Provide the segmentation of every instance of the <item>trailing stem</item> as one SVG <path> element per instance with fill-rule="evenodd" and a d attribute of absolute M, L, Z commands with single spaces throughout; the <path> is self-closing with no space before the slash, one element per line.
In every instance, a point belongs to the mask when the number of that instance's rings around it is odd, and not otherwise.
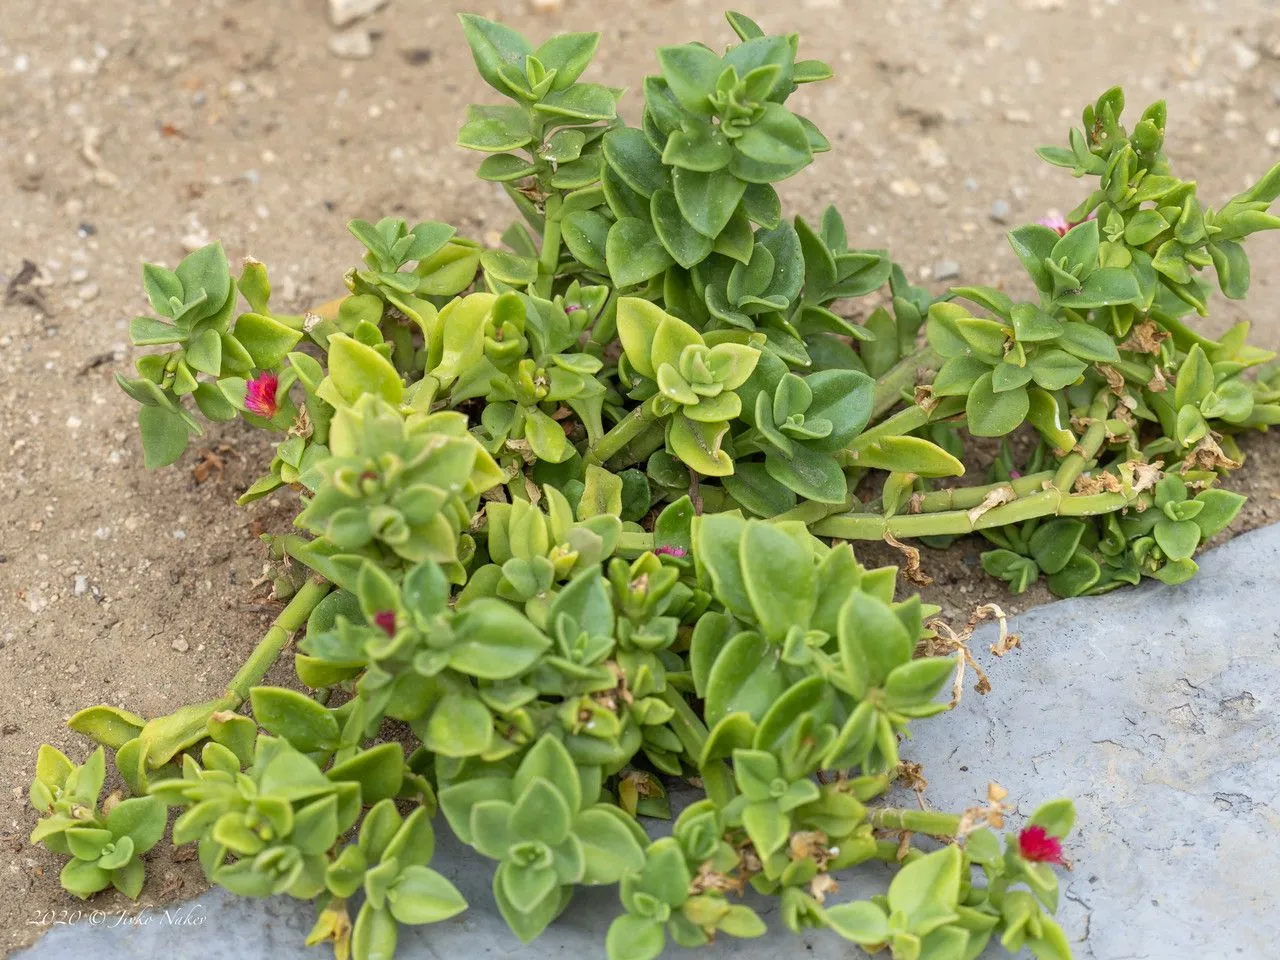
<path fill-rule="evenodd" d="M 586 458 L 589 463 L 600 465 L 611 459 L 633 440 L 639 436 L 655 419 L 656 415 L 651 402 L 645 402 L 633 410 L 624 418 L 616 423 L 600 440 L 596 445 L 589 450 Z"/>

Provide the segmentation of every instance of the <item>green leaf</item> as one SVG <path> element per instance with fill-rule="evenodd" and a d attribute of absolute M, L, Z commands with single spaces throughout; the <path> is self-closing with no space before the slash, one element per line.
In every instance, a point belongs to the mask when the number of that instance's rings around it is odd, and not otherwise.
<path fill-rule="evenodd" d="M 106 818 L 106 826 L 117 839 L 127 836 L 132 842 L 133 852 L 140 855 L 149 851 L 163 836 L 167 820 L 165 804 L 156 796 L 127 798 L 111 809 Z"/>
<path fill-rule="evenodd" d="M 746 192 L 746 183 L 726 171 L 705 173 L 676 167 L 672 175 L 675 196 L 681 213 L 694 229 L 708 238 L 715 238 L 725 229 Z"/>
<path fill-rule="evenodd" d="M 334 333 L 329 338 L 328 349 L 329 377 L 344 400 L 351 404 L 367 393 L 378 396 L 395 406 L 403 400 L 404 384 L 394 366 L 374 348 L 340 333 Z"/>
<path fill-rule="evenodd" d="M 1177 373 L 1174 397 L 1174 405 L 1179 408 L 1189 404 L 1198 404 L 1213 390 L 1215 379 L 1213 368 L 1200 344 L 1194 344 L 1188 352 Z"/>
<path fill-rule="evenodd" d="M 1012 307 L 1012 322 L 1017 342 L 1024 343 L 1052 340 L 1061 335 L 1063 328 L 1061 321 L 1035 305 L 1028 303 L 1019 303 Z"/>
<path fill-rule="evenodd" d="M 721 443 L 729 428 L 728 422 L 708 423 L 695 421 L 678 412 L 667 421 L 667 443 L 672 453 L 693 470 L 705 476 L 717 477 L 731 475 L 733 471 L 733 460 L 722 448 Z"/>
<path fill-rule="evenodd" d="M 522 179 L 533 174 L 536 168 L 530 161 L 513 154 L 500 153 L 485 158 L 476 170 L 478 178 L 494 182 L 510 182 Z"/>
<path fill-rule="evenodd" d="M 214 242 L 191 253 L 180 262 L 174 273 L 182 285 L 184 302 L 188 304 L 199 299 L 202 292 L 206 297 L 203 307 L 198 310 L 195 316 L 187 316 L 192 320 L 214 315 L 225 305 L 232 290 L 232 283 L 226 256 L 220 243 Z"/>
<path fill-rule="evenodd" d="M 288 327 L 271 317 L 254 313 L 245 313 L 238 318 L 234 330 L 234 335 L 251 357 L 256 368 L 263 369 L 274 369 L 302 338 L 302 332 Z M 217 369 L 206 372 L 217 373 Z"/>
<path fill-rule="evenodd" d="M 1085 551 L 1077 551 L 1063 569 L 1047 578 L 1047 584 L 1052 592 L 1059 596 L 1069 597 L 1080 596 L 1096 584 L 1101 576 L 1101 570 L 1097 561 Z"/>
<path fill-rule="evenodd" d="M 435 753 L 448 757 L 466 757 L 479 755 L 487 750 L 493 738 L 493 720 L 488 710 L 478 699 L 458 694 L 448 694 L 440 700 L 425 726 L 424 734 L 421 738 L 425 747 Z"/>
<path fill-rule="evenodd" d="M 914 918 L 926 912 L 953 912 L 959 897 L 962 857 L 958 847 L 950 846 L 915 860 L 903 867 L 891 882 L 888 893 L 888 903 L 891 911 L 906 913 L 909 925 Z"/>
<path fill-rule="evenodd" d="M 387 894 L 388 909 L 396 921 L 407 924 L 435 923 L 461 913 L 467 906 L 466 901 L 451 882 L 437 872 L 425 866 L 412 865 L 403 869 Z"/>
<path fill-rule="evenodd" d="M 573 832 L 581 842 L 584 854 L 585 871 L 581 883 L 589 885 L 610 884 L 619 881 L 625 873 L 642 869 L 645 861 L 644 853 L 634 834 L 620 819 L 621 812 L 611 812 L 611 808 L 601 805 L 584 811 L 574 819 Z"/>
<path fill-rule="evenodd" d="M 350 945 L 352 957 L 356 960 L 394 960 L 398 935 L 398 927 L 395 919 L 387 909 L 375 909 L 367 900 L 361 907 L 352 930 Z"/>
<path fill-rule="evenodd" d="M 176 298 L 180 306 L 183 299 L 183 285 L 175 273 L 159 265 L 146 263 L 142 266 L 143 286 L 150 303 L 155 311 L 166 317 L 173 317 L 175 308 L 171 300 Z"/>
<path fill-rule="evenodd" d="M 1038 385 L 1046 390 L 1059 390 L 1076 382 L 1084 372 L 1088 365 L 1065 351 L 1054 348 L 1040 350 L 1030 359 L 1029 364 L 1033 378 Z"/>
<path fill-rule="evenodd" d="M 555 70 L 556 76 L 552 84 L 552 90 L 562 90 L 568 87 L 579 77 L 589 64 L 596 50 L 600 37 L 599 33 L 565 33 L 552 36 L 534 51 L 534 55 L 548 71 Z"/>
<path fill-rule="evenodd" d="M 480 256 L 480 264 L 485 273 L 510 286 L 519 288 L 529 285 L 537 279 L 538 265 L 535 258 L 521 255 L 498 249 L 490 249 L 482 252 Z"/>
<path fill-rule="evenodd" d="M 1049 255 L 1050 259 L 1065 266 L 1066 271 L 1084 278 L 1098 266 L 1098 253 L 1100 240 L 1097 220 L 1086 220 L 1072 228 L 1056 242 Z"/>
<path fill-rule="evenodd" d="M 106 888 L 111 882 L 111 873 L 87 861 L 72 858 L 63 868 L 59 876 L 60 883 L 65 890 L 75 896 L 84 899 Z"/>
<path fill-rule="evenodd" d="M 722 484 L 737 503 L 758 517 L 771 518 L 796 506 L 797 498 L 795 492 L 784 483 L 772 477 L 764 464 L 753 462 L 736 462 L 733 475 L 722 478 Z"/>
<path fill-rule="evenodd" d="M 927 657 L 910 661 L 893 669 L 885 681 L 885 692 L 894 706 L 916 706 L 931 701 L 954 674 L 957 660 L 949 657 Z"/>
<path fill-rule="evenodd" d="M 705 716 L 707 723 L 713 726 L 729 714 L 743 712 L 757 722 L 787 689 L 788 683 L 776 660 L 777 649 L 755 632 L 743 632 L 734 637 L 723 647 L 713 663 L 707 681 Z"/>
<path fill-rule="evenodd" d="M 562 222 L 562 237 L 574 258 L 587 267 L 602 273 L 608 273 L 606 254 L 607 238 L 612 222 L 596 210 L 579 210 L 566 215 Z"/>
<path fill-rule="evenodd" d="M 1195 496 L 1195 500 L 1204 503 L 1203 509 L 1192 519 L 1200 529 L 1202 541 L 1207 540 L 1227 527 L 1238 514 L 1246 500 L 1245 496 L 1229 491 L 1213 489 L 1203 491 Z"/>
<path fill-rule="evenodd" d="M 387 742 L 362 750 L 346 761 L 337 763 L 326 772 L 329 779 L 337 781 L 352 781 L 360 784 L 362 802 L 369 805 L 399 794 L 404 778 L 404 756 L 402 744 L 394 742 Z"/>
<path fill-rule="evenodd" d="M 460 130 L 457 141 L 458 145 L 467 149 L 493 153 L 505 152 L 527 145 L 533 141 L 534 135 L 530 128 L 528 116 L 522 107 L 515 105 L 470 105 L 467 110 L 467 121 Z"/>
<path fill-rule="evenodd" d="M 454 669 L 474 677 L 491 680 L 506 679 L 519 675 L 535 663 L 542 652 L 550 647 L 550 640 L 523 615 L 508 604 L 496 599 L 482 598 L 469 604 L 454 619 L 456 640 L 449 650 L 449 664 Z"/>
<path fill-rule="evenodd" d="M 1085 532 L 1086 527 L 1084 521 L 1068 518 L 1057 518 L 1041 524 L 1032 535 L 1029 542 L 1030 553 L 1041 570 L 1050 575 L 1055 574 L 1062 570 L 1072 558 Z"/>
<path fill-rule="evenodd" d="M 739 548 L 746 524 L 742 518 L 729 514 L 699 516 L 694 527 L 694 554 L 710 574 L 715 596 L 732 613 L 742 617 L 753 617 L 753 612 L 750 599 L 741 573 Z"/>
<path fill-rule="evenodd" d="M 696 230 L 683 216 L 673 190 L 663 187 L 653 193 L 651 199 L 651 215 L 654 228 L 665 249 L 681 267 L 688 269 L 705 260 L 712 252 L 714 241 Z"/>
<path fill-rule="evenodd" d="M 656 51 L 662 75 L 674 96 L 685 109 L 698 115 L 709 116 L 712 111 L 709 97 L 715 90 L 717 81 L 724 68 L 722 59 L 703 45 L 691 44 L 661 47 Z"/>
<path fill-rule="evenodd" d="M 1239 243 L 1231 240 L 1219 240 L 1208 244 L 1208 250 L 1213 262 L 1221 290 L 1229 299 L 1242 299 L 1246 296 L 1250 283 L 1250 267 L 1247 255 Z"/>
<path fill-rule="evenodd" d="M 799 119 L 780 103 L 766 103 L 761 117 L 749 125 L 735 142 L 735 146 L 738 151 L 752 160 L 784 168 L 791 172 L 777 178 L 782 179 L 806 165 L 813 159 L 805 129 Z"/>
<path fill-rule="evenodd" d="M 1061 348 L 1080 359 L 1104 362 L 1118 362 L 1120 358 L 1114 340 L 1105 332 L 1087 323 L 1081 322 L 1068 322 L 1063 324 L 1063 330 L 1056 342 Z"/>
<path fill-rule="evenodd" d="M 992 385 L 992 374 L 985 374 L 976 381 L 966 401 L 966 414 L 969 430 L 976 436 L 996 437 L 1006 435 L 1018 427 L 1024 421 L 1030 405 L 1027 389 L 1021 387 L 996 393 Z"/>
<path fill-rule="evenodd" d="M 1174 521 L 1162 518 L 1154 527 L 1153 534 L 1157 543 L 1168 559 L 1176 561 L 1190 559 L 1200 541 L 1201 535 L 1199 526 L 1192 520 Z"/>
<path fill-rule="evenodd" d="M 857 449 L 856 466 L 877 469 L 898 473 L 914 473 L 922 477 L 943 477 L 964 475 L 964 466 L 958 459 L 936 444 L 921 437 L 909 436 L 889 436 Z"/>
<path fill-rule="evenodd" d="M 857 697 L 863 699 L 868 689 L 882 686 L 889 674 L 897 667 L 911 659 L 916 638 L 910 636 L 902 621 L 888 604 L 862 591 L 855 591 L 842 608 L 839 619 L 838 638 L 841 661 Z"/>
<path fill-rule="evenodd" d="M 1075 822 L 1076 814 L 1073 802 L 1069 799 L 1057 799 L 1041 805 L 1032 815 L 1028 821 L 1028 826 L 1042 826 L 1049 835 L 1060 838 L 1067 836 Z"/>
<path fill-rule="evenodd" d="M 124 743 L 138 735 L 146 723 L 145 719 L 135 714 L 106 705 L 100 705 L 83 709 L 72 716 L 67 722 L 67 726 L 74 731 L 88 736 L 96 742 L 112 749 L 119 749 Z M 37 768 L 37 779 L 45 780 L 51 784 L 59 784 L 63 782 L 55 776 L 41 776 L 39 762 Z M 53 750 L 57 757 L 63 757 L 53 747 L 42 746 L 40 751 Z M 63 779 L 72 766 L 67 760 Z"/>
<path fill-rule="evenodd" d="M 122 866 L 111 871 L 111 884 L 119 891 L 132 900 L 136 900 L 139 896 L 145 880 L 145 869 L 140 859 L 135 856 Z"/>
<path fill-rule="evenodd" d="M 862 945 L 870 946 L 883 943 L 890 939 L 890 931 L 888 919 L 881 907 L 870 901 L 854 901 L 840 904 L 826 909 L 822 914 L 830 927 L 843 938 Z"/>
<path fill-rule="evenodd" d="M 703 172 L 710 172 L 722 169 L 728 165 L 733 155 L 733 149 L 728 139 L 716 125 L 697 119 L 685 120 L 683 128 L 675 131 L 668 137 L 661 159 L 665 165 Z"/>
<path fill-rule="evenodd" d="M 641 130 L 629 127 L 618 127 L 606 134 L 602 142 L 603 154 L 606 161 L 628 186 L 646 199 L 667 185 L 667 175 L 660 155 L 649 142 Z"/>
<path fill-rule="evenodd" d="M 1018 228 L 1008 234 L 1009 242 L 1038 289 L 1049 293 L 1053 288 L 1053 281 L 1043 261 L 1050 255 L 1060 238 L 1056 231 L 1048 227 L 1032 223 Z"/>
<path fill-rule="evenodd" d="M 610 228 L 606 241 L 606 259 L 613 282 L 619 287 L 633 286 L 659 274 L 674 262 L 648 220 L 624 216 Z"/>
<path fill-rule="evenodd" d="M 740 548 L 740 561 L 744 585 L 763 632 L 768 640 L 780 643 L 792 626 L 807 627 L 817 603 L 816 575 L 811 552 L 777 527 L 761 522 L 752 522 L 747 524 Z"/>
<path fill-rule="evenodd" d="M 250 695 L 254 715 L 259 724 L 271 732 L 286 739 L 299 750 L 306 752 L 330 749 L 336 744 L 339 731 L 338 722 L 332 713 L 319 703 L 303 694 L 285 688 L 260 686 L 252 689 Z"/>
<path fill-rule="evenodd" d="M 789 818 L 779 810 L 777 803 L 773 801 L 765 801 L 747 804 L 742 813 L 743 824 L 756 849 L 763 858 L 768 858 L 780 849 L 787 839 L 790 825 Z"/>
<path fill-rule="evenodd" d="M 789 456 L 771 451 L 766 454 L 765 466 L 769 476 L 803 498 L 823 503 L 842 504 L 848 496 L 848 487 L 845 475 L 839 463 L 834 456 L 814 449 L 811 444 L 797 443 Z"/>
<path fill-rule="evenodd" d="M 607 960 L 655 960 L 662 953 L 665 943 L 664 926 L 661 922 L 625 913 L 613 919 L 606 937 L 606 948 Z"/>
<path fill-rule="evenodd" d="M 192 369 L 215 376 L 219 373 L 221 365 L 222 341 L 220 333 L 215 329 L 207 328 L 187 342 L 184 352 L 184 359 Z"/>
<path fill-rule="evenodd" d="M 522 69 L 526 57 L 531 51 L 530 45 L 519 33 L 503 25 L 472 14 L 459 14 L 464 35 L 471 50 L 478 71 L 488 84 L 506 96 L 510 96 L 509 87 L 500 79 L 499 70 L 506 65 L 513 65 Z"/>
<path fill-rule="evenodd" d="M 146 468 L 153 469 L 173 463 L 183 454 L 189 442 L 190 429 L 187 423 L 179 414 L 158 406 L 144 406 L 139 409 L 138 416 L 141 440 L 144 453 L 144 464 Z"/>

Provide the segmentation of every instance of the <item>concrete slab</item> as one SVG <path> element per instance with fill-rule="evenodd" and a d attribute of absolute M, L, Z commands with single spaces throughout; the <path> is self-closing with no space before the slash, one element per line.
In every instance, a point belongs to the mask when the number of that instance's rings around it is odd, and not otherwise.
<path fill-rule="evenodd" d="M 1102 597 L 1060 602 L 1020 615 L 1014 625 L 1025 645 L 992 667 L 994 690 L 984 698 L 968 692 L 954 714 L 920 726 L 920 739 L 903 754 L 925 765 L 929 801 L 939 809 L 961 809 L 983 798 L 989 780 L 999 781 L 1026 815 L 1044 798 L 1074 796 L 1081 816 L 1068 850 L 1076 868 L 1065 880 L 1062 918 L 1080 960 L 1162 960 L 1277 957 L 1280 924 L 1280 525 L 1238 538 L 1201 558 L 1201 576 L 1179 588 L 1152 584 Z M 254 902 L 213 890 L 191 902 L 123 923 L 110 916 L 56 929 L 18 957 L 22 960 L 208 960 L 212 958 L 316 960 L 328 949 L 301 946 L 312 921 L 311 907 L 285 898 Z M 585 891 L 532 948 L 523 948 L 506 929 L 491 900 L 489 865 L 453 840 L 443 823 L 435 865 L 456 883 L 472 906 L 462 917 L 432 927 L 403 928 L 399 958 L 528 956 L 541 958 L 602 956 L 605 930 L 618 909 L 615 888 Z M 850 957 L 854 949 L 830 933 L 810 933 L 799 945 L 774 919 L 770 935 L 758 941 L 729 941 L 702 954 L 752 960 L 799 954 L 821 960 Z M 870 867 L 843 884 L 844 894 L 861 897 L 882 888 L 884 867 Z"/>

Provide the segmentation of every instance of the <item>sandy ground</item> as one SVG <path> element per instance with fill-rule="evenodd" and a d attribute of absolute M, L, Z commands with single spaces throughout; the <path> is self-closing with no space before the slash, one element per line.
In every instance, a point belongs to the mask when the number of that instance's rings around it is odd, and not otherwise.
<path fill-rule="evenodd" d="M 24 799 L 39 742 L 52 741 L 80 759 L 87 746 L 61 726 L 80 707 L 106 701 L 150 716 L 216 693 L 274 615 L 256 581 L 265 557 L 253 534 L 289 522 L 287 495 L 241 510 L 230 502 L 266 461 L 268 445 L 238 429 L 214 430 L 173 469 L 144 472 L 130 403 L 112 384 L 112 373 L 129 368 L 126 321 L 145 309 L 138 274 L 141 259 L 176 263 L 187 244 L 221 237 L 233 261 L 250 254 L 269 263 L 280 302 L 296 309 L 341 292 L 340 276 L 358 253 L 342 222 L 390 214 L 447 220 L 475 238 L 495 237 L 512 215 L 496 187 L 472 178 L 477 157 L 452 145 L 467 102 L 493 100 L 475 73 L 447 2 L 398 0 L 360 25 L 374 32 L 374 58 L 350 62 L 330 53 L 331 29 L 321 0 L 62 0 L 33 11 L 16 0 L 0 0 L 0 288 L 30 259 L 47 275 L 47 313 L 25 304 L 0 308 L 0 782 L 0 952 L 8 952 L 80 906 L 58 890 L 56 859 L 24 845 L 34 818 Z M 962 282 L 1021 284 L 995 212 L 1014 224 L 1076 205 L 1081 188 L 1034 157 L 1035 145 L 1062 141 L 1084 102 L 1112 83 L 1124 83 L 1137 110 L 1159 96 L 1169 100 L 1171 153 L 1212 202 L 1238 191 L 1280 155 L 1280 24 L 1272 3 L 1259 0 L 888 0 L 742 1 L 769 28 L 799 30 L 803 53 L 832 61 L 838 79 L 805 91 L 805 111 L 837 145 L 783 191 L 793 210 L 811 215 L 836 201 L 857 245 L 889 246 L 914 277 L 929 278 L 946 259 L 957 262 Z M 714 2 L 567 0 L 557 13 L 494 0 L 471 8 L 541 37 L 558 29 L 600 29 L 604 35 L 593 78 L 637 89 L 658 44 L 696 38 L 718 45 L 730 37 Z M 938 582 L 925 593 L 955 615 L 980 599 L 995 599 L 1013 611 L 1048 598 L 1042 591 L 1011 599 L 978 571 L 976 541 L 924 559 Z M 1280 283 L 1280 240 L 1252 241 L 1254 285 L 1250 303 L 1216 312 L 1211 330 L 1248 317 L 1258 343 L 1280 349 L 1280 324 L 1270 310 Z M 1234 485 L 1253 495 L 1238 530 L 1280 517 L 1280 443 L 1274 435 L 1249 442 L 1251 461 Z M 199 890 L 199 870 L 157 849 L 150 859 L 144 904 Z M 202 450 L 214 450 L 225 467 L 196 478 Z"/>

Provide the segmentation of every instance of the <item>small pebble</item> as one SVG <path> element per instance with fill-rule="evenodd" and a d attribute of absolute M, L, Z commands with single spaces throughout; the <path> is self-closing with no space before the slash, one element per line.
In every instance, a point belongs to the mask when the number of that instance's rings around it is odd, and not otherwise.
<path fill-rule="evenodd" d="M 1009 203 L 1005 200 L 1001 198 L 994 201 L 990 209 L 989 214 L 990 219 L 995 222 L 1001 224 L 1007 224 L 1011 211 Z"/>
<path fill-rule="evenodd" d="M 945 205 L 948 200 L 948 195 L 941 187 L 934 183 L 926 183 L 923 188 L 924 194 L 929 201 L 935 205 L 940 206 Z"/>
<path fill-rule="evenodd" d="M 191 253 L 207 245 L 209 241 L 207 236 L 202 234 L 189 233 L 181 238 L 180 242 L 182 247 L 186 252 Z"/>
<path fill-rule="evenodd" d="M 182 652 L 187 652 L 189 649 L 189 644 L 185 639 L 179 638 L 172 641 L 171 646 L 175 651 Z"/>
<path fill-rule="evenodd" d="M 928 166 L 939 169 L 947 166 L 948 161 L 947 155 L 937 141 L 930 137 L 920 138 L 917 144 L 917 150 L 920 157 Z"/>
<path fill-rule="evenodd" d="M 935 280 L 946 280 L 958 278 L 960 274 L 960 268 L 958 263 L 953 260 L 939 260 L 934 264 L 932 272 Z"/>
<path fill-rule="evenodd" d="M 1261 57 L 1258 51 L 1252 47 L 1238 41 L 1232 46 L 1237 66 L 1241 71 L 1248 72 L 1259 64 Z"/>
<path fill-rule="evenodd" d="M 913 180 L 908 178 L 891 181 L 889 185 L 890 192 L 899 197 L 916 197 L 920 195 L 922 190 L 919 184 Z"/>
<path fill-rule="evenodd" d="M 92 283 L 87 283 L 78 290 L 78 295 L 83 302 L 88 302 L 98 297 L 100 292 L 99 285 Z"/>
<path fill-rule="evenodd" d="M 359 27 L 329 36 L 328 47 L 331 54 L 337 58 L 350 60 L 369 59 L 374 53 L 372 34 L 368 31 Z"/>
<path fill-rule="evenodd" d="M 85 575 L 76 575 L 74 582 L 74 596 L 84 596 L 88 591 L 88 577 Z"/>
<path fill-rule="evenodd" d="M 330 20 L 335 27 L 345 27 L 375 12 L 389 2 L 389 0 L 329 0 Z"/>
<path fill-rule="evenodd" d="M 70 279 L 72 283 L 84 283 L 88 278 L 88 271 L 83 268 L 74 268 L 70 274 Z"/>
<path fill-rule="evenodd" d="M 552 13 L 560 11 L 563 6 L 563 0 L 531 0 L 531 5 L 535 13 Z"/>

